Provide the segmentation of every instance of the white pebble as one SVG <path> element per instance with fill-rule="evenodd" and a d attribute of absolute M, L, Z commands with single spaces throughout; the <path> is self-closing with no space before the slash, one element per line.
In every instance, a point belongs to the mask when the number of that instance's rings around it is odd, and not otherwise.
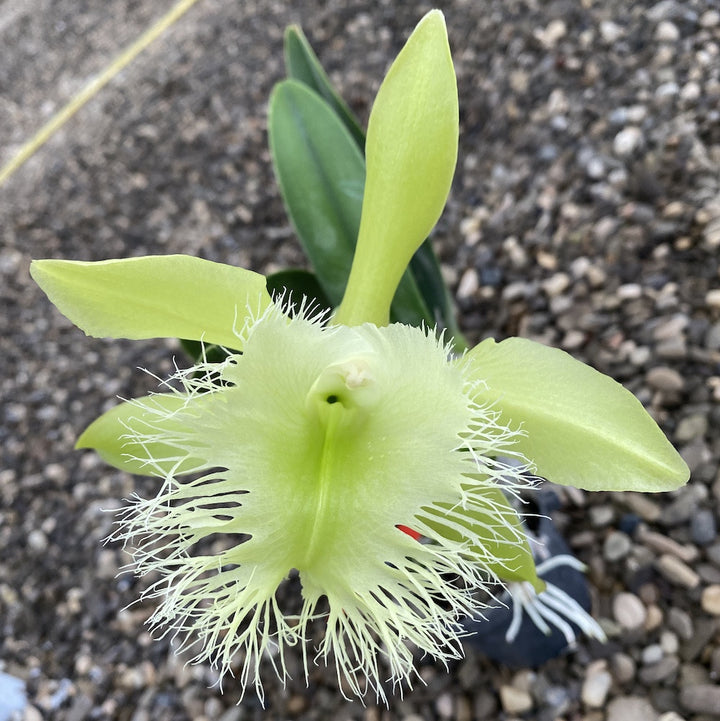
<path fill-rule="evenodd" d="M 676 42 L 680 37 L 680 33 L 676 25 L 669 21 L 666 20 L 659 23 L 656 29 L 655 35 L 655 39 L 660 42 Z"/>
<path fill-rule="evenodd" d="M 570 278 L 566 273 L 558 272 L 542 282 L 542 288 L 549 297 L 554 297 L 559 295 L 567 289 L 570 284 Z"/>
<path fill-rule="evenodd" d="M 715 616 L 720 616 L 720 585 L 716 584 L 713 584 L 704 589 L 701 598 L 701 605 L 704 611 L 709 614 Z"/>
<path fill-rule="evenodd" d="M 642 628 L 648 615 L 645 607 L 640 599 L 632 593 L 623 592 L 616 595 L 613 604 L 613 614 L 617 622 L 624 628 L 628 630 L 636 630 Z"/>
<path fill-rule="evenodd" d="M 479 287 L 479 281 L 477 271 L 473 268 L 468 268 L 462 275 L 457 291 L 458 298 L 463 299 L 471 298 L 477 291 Z"/>
<path fill-rule="evenodd" d="M 682 99 L 687 102 L 693 102 L 699 99 L 701 95 L 701 87 L 696 81 L 690 81 L 683 86 L 680 93 Z"/>
<path fill-rule="evenodd" d="M 604 706 L 609 691 L 612 683 L 612 678 L 610 673 L 606 670 L 602 670 L 589 674 L 584 680 L 581 692 L 581 697 L 584 704 L 589 708 L 600 708 Z"/>
<path fill-rule="evenodd" d="M 630 126 L 620 131 L 615 137 L 613 143 L 614 152 L 618 155 L 623 157 L 631 155 L 643 145 L 643 134 L 640 128 L 634 126 Z"/>
<path fill-rule="evenodd" d="M 35 529 L 30 532 L 27 537 L 28 545 L 33 551 L 42 552 L 46 550 L 48 546 L 48 540 L 44 533 L 40 529 Z"/>
<path fill-rule="evenodd" d="M 600 22 L 600 33 L 604 41 L 608 43 L 613 43 L 623 36 L 625 32 L 624 28 L 618 24 L 608 20 Z"/>
<path fill-rule="evenodd" d="M 641 654 L 642 662 L 646 665 L 651 665 L 660 661 L 664 655 L 662 647 L 658 644 L 651 644 L 643 649 Z"/>
<path fill-rule="evenodd" d="M 720 289 L 714 289 L 707 292 L 705 298 L 705 303 L 709 306 L 713 308 L 720 308 Z"/>
<path fill-rule="evenodd" d="M 705 28 L 710 28 L 717 27 L 720 23 L 720 12 L 714 9 L 710 9 L 703 13 L 703 14 L 700 18 L 700 25 Z"/>

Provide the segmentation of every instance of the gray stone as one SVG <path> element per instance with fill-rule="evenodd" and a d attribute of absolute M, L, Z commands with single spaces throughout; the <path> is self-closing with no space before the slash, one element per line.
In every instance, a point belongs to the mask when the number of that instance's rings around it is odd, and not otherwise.
<path fill-rule="evenodd" d="M 720 12 L 714 9 L 710 9 L 705 11 L 700 18 L 700 25 L 704 28 L 712 28 L 717 27 L 720 23 Z"/>
<path fill-rule="evenodd" d="M 684 610 L 677 607 L 672 607 L 669 612 L 668 617 L 668 623 L 671 629 L 675 631 L 679 638 L 685 641 L 689 640 L 693 637 L 694 631 L 693 621 L 689 614 Z"/>
<path fill-rule="evenodd" d="M 590 523 L 594 528 L 602 528 L 612 523 L 615 513 L 614 508 L 609 505 L 597 505 L 589 507 L 588 512 Z"/>
<path fill-rule="evenodd" d="M 713 544 L 705 549 L 705 552 L 708 558 L 715 566 L 720 567 L 720 542 Z"/>
<path fill-rule="evenodd" d="M 720 716 L 720 685 L 712 684 L 701 684 L 682 688 L 680 692 L 680 702 L 687 710 L 696 713 Z"/>
<path fill-rule="evenodd" d="M 678 656 L 665 656 L 655 663 L 642 668 L 639 673 L 639 677 L 642 682 L 647 685 L 655 684 L 668 679 L 675 675 L 678 671 L 680 664 Z"/>
<path fill-rule="evenodd" d="M 674 526 L 688 522 L 693 514 L 696 510 L 698 504 L 698 500 L 695 494 L 685 487 L 673 501 L 662 509 L 660 521 L 664 526 Z"/>
<path fill-rule="evenodd" d="M 643 649 L 641 656 L 643 664 L 647 665 L 651 665 L 656 663 L 662 659 L 663 655 L 662 647 L 658 644 L 651 644 Z"/>
<path fill-rule="evenodd" d="M 454 705 L 452 695 L 446 692 L 438 696 L 435 702 L 435 707 L 438 714 L 441 718 L 452 718 L 454 711 Z"/>
<path fill-rule="evenodd" d="M 711 350 L 720 350 L 720 323 L 712 324 L 707 331 L 705 337 L 705 347 Z"/>
<path fill-rule="evenodd" d="M 666 366 L 658 366 L 649 370 L 647 374 L 646 379 L 651 388 L 662 392 L 677 393 L 682 392 L 685 386 L 685 382 L 682 376 L 675 370 Z"/>
<path fill-rule="evenodd" d="M 621 652 L 614 654 L 611 660 L 611 670 L 616 681 L 621 684 L 627 683 L 633 680 L 635 676 L 636 668 L 635 662 L 631 656 Z"/>
<path fill-rule="evenodd" d="M 680 32 L 675 24 L 668 20 L 664 20 L 659 23 L 656 29 L 655 38 L 658 42 L 667 42 L 674 43 L 680 39 Z"/>
<path fill-rule="evenodd" d="M 697 413 L 682 418 L 677 427 L 675 434 L 676 441 L 680 443 L 685 443 L 695 439 L 703 437 L 706 433 L 708 428 L 708 420 L 705 414 Z"/>
<path fill-rule="evenodd" d="M 612 531 L 606 538 L 603 545 L 603 555 L 606 560 L 610 562 L 616 562 L 626 557 L 632 549 L 632 542 L 628 535 L 620 531 Z"/>
<path fill-rule="evenodd" d="M 691 517 L 691 536 L 694 543 L 704 546 L 713 543 L 717 534 L 717 527 L 714 513 L 708 509 L 700 509 Z"/>

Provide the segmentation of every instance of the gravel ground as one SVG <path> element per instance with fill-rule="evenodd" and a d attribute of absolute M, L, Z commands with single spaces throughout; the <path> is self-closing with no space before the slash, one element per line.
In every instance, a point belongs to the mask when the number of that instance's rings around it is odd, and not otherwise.
<path fill-rule="evenodd" d="M 239 690 L 230 680 L 220 696 L 209 667 L 186 667 L 165 640 L 152 641 L 141 624 L 151 611 L 148 603 L 129 607 L 144 583 L 119 570 L 128 559 L 120 547 L 102 544 L 122 497 L 153 492 L 153 482 L 107 469 L 93 454 L 72 451 L 76 435 L 117 397 L 141 396 L 155 383 L 138 365 L 161 375 L 171 371 L 175 344 L 88 340 L 55 311 L 27 276 L 31 257 L 94 259 L 156 253 L 185 252 L 266 271 L 303 262 L 272 177 L 265 128 L 267 96 L 282 73 L 282 31 L 288 22 L 301 22 L 327 68 L 363 121 L 383 72 L 426 7 L 423 3 L 308 1 L 300 3 L 205 0 L 110 85 L 0 191 L 0 355 L 3 369 L 0 458 L 0 671 L 26 684 L 25 721 L 258 719 L 477 720 L 700 721 L 720 718 L 720 539 L 717 534 L 720 489 L 720 6 L 716 1 L 504 0 L 438 2 L 446 14 L 459 82 L 461 117 L 460 159 L 453 194 L 434 237 L 470 340 L 519 334 L 557 345 L 621 381 L 644 402 L 691 466 L 693 480 L 677 493 L 658 496 L 561 490 L 562 506 L 553 516 L 575 553 L 588 564 L 595 613 L 610 637 L 606 644 L 581 642 L 575 651 L 535 669 L 510 669 L 491 663 L 473 648 L 449 671 L 420 660 L 424 685 L 391 700 L 389 709 L 344 700 L 330 671 L 319 668 L 306 688 L 299 680 L 283 690 L 268 676 L 266 710 L 250 694 L 238 706 Z M 128 0 L 0 1 L 0 162 L 169 3 Z"/>

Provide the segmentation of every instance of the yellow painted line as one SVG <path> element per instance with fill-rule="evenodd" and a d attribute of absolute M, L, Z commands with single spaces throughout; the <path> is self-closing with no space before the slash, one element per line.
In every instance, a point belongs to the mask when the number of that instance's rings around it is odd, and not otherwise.
<path fill-rule="evenodd" d="M 18 169 L 71 118 L 81 108 L 115 76 L 120 72 L 146 48 L 195 4 L 198 0 L 181 0 L 119 55 L 102 73 L 91 80 L 30 139 L 22 146 L 18 152 L 0 171 L 0 186 Z"/>

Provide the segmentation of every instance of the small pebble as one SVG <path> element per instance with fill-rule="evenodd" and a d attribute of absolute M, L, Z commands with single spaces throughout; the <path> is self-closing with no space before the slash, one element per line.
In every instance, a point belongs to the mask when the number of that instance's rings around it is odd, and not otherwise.
<path fill-rule="evenodd" d="M 680 666 L 680 662 L 677 656 L 665 656 L 657 662 L 640 669 L 639 676 L 641 682 L 648 686 L 662 682 L 676 675 Z"/>
<path fill-rule="evenodd" d="M 644 626 L 645 631 L 652 631 L 658 628 L 662 625 L 664 618 L 661 608 L 656 604 L 650 604 L 647 608 L 647 614 Z"/>
<path fill-rule="evenodd" d="M 624 628 L 628 630 L 636 630 L 642 628 L 645 622 L 647 615 L 647 611 L 641 600 L 632 593 L 623 592 L 616 595 L 613 604 L 613 614 L 616 621 Z"/>
<path fill-rule="evenodd" d="M 477 272 L 474 268 L 468 268 L 463 274 L 457 289 L 457 297 L 460 299 L 465 299 L 472 298 L 479 288 L 479 280 Z"/>
<path fill-rule="evenodd" d="M 680 704 L 691 712 L 702 714 L 710 714 L 714 716 L 720 715 L 720 685 L 712 684 L 699 684 L 701 685 L 687 686 L 680 689 Z"/>
<path fill-rule="evenodd" d="M 706 434 L 708 427 L 708 418 L 703 414 L 693 414 L 682 418 L 678 424 L 675 434 L 676 441 L 680 443 L 685 443 L 697 438 L 701 438 Z"/>
<path fill-rule="evenodd" d="M 454 706 L 452 694 L 446 692 L 439 695 L 435 702 L 435 707 L 438 714 L 441 718 L 452 718 L 454 713 Z"/>
<path fill-rule="evenodd" d="M 646 698 L 639 696 L 620 696 L 611 700 L 607 708 L 607 712 L 606 721 L 658 721 L 658 714 L 650 703 Z"/>
<path fill-rule="evenodd" d="M 698 574 L 686 564 L 678 558 L 669 554 L 663 554 L 657 560 L 655 564 L 657 569 L 668 581 L 684 588 L 691 589 L 698 586 L 700 582 L 700 578 Z"/>
<path fill-rule="evenodd" d="M 675 370 L 666 366 L 658 366 L 649 370 L 646 376 L 646 379 L 649 385 L 656 390 L 663 392 L 679 393 L 684 390 L 685 382 L 682 376 Z"/>
<path fill-rule="evenodd" d="M 676 634 L 671 631 L 665 630 L 661 633 L 660 640 L 660 644 L 664 653 L 668 655 L 672 655 L 677 653 L 679 646 L 679 642 Z"/>
<path fill-rule="evenodd" d="M 632 657 L 622 652 L 619 652 L 614 654 L 611 660 L 611 670 L 616 681 L 621 684 L 630 682 L 634 679 L 636 670 L 635 662 Z"/>
<path fill-rule="evenodd" d="M 610 562 L 616 562 L 626 557 L 632 549 L 632 542 L 628 535 L 619 531 L 612 531 L 606 538 L 603 544 L 603 555 L 606 560 Z"/>
<path fill-rule="evenodd" d="M 581 691 L 581 697 L 584 704 L 589 708 L 603 708 L 612 683 L 612 678 L 610 674 L 607 670 L 602 669 L 588 674 L 583 683 Z"/>
<path fill-rule="evenodd" d="M 48 540 L 45 534 L 39 529 L 34 529 L 27 535 L 27 541 L 29 548 L 36 552 L 41 553 L 48 549 Z"/>
<path fill-rule="evenodd" d="M 708 509 L 699 509 L 691 518 L 690 529 L 693 542 L 702 546 L 706 546 L 714 542 L 717 534 L 717 527 L 714 513 Z"/>
<path fill-rule="evenodd" d="M 556 297 L 565 291 L 570 286 L 570 277 L 565 273 L 560 272 L 553 275 L 549 278 L 542 282 L 542 288 L 549 297 Z"/>
<path fill-rule="evenodd" d="M 720 585 L 715 584 L 707 587 L 703 590 L 701 597 L 701 604 L 702 608 L 705 612 L 714 616 L 720 616 Z"/>
<path fill-rule="evenodd" d="M 656 664 L 663 656 L 663 650 L 659 644 L 653 644 L 644 648 L 641 654 L 642 662 L 647 665 Z"/>
<path fill-rule="evenodd" d="M 693 637 L 694 631 L 693 621 L 689 614 L 684 610 L 677 607 L 672 607 L 669 612 L 668 617 L 668 623 L 671 629 L 674 630 L 678 637 L 684 641 L 688 641 Z"/>
<path fill-rule="evenodd" d="M 610 524 L 613 520 L 615 511 L 611 505 L 594 505 L 588 509 L 590 524 L 595 528 L 601 528 Z"/>
<path fill-rule="evenodd" d="M 669 21 L 662 21 L 657 26 L 655 34 L 655 39 L 659 42 L 676 42 L 680 37 L 680 33 L 676 25 Z"/>
<path fill-rule="evenodd" d="M 634 126 L 630 126 L 620 131 L 615 137 L 613 143 L 613 149 L 616 154 L 621 157 L 626 157 L 630 156 L 641 147 L 644 141 L 642 130 Z"/>
<path fill-rule="evenodd" d="M 702 14 L 700 18 L 700 25 L 704 28 L 712 28 L 717 27 L 720 23 L 720 11 L 713 9 L 709 9 Z"/>
<path fill-rule="evenodd" d="M 521 714 L 531 710 L 533 707 L 533 700 L 531 695 L 525 691 L 521 690 L 510 685 L 503 685 L 500 689 L 500 696 L 502 707 L 507 713 L 516 714 Z"/>

